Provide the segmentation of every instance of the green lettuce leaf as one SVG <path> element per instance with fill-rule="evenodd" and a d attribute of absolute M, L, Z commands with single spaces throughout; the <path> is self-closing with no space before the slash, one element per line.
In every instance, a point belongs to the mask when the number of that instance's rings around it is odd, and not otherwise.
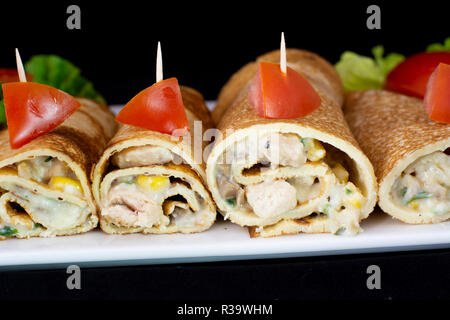
<path fill-rule="evenodd" d="M 347 91 L 359 90 L 378 89 L 383 87 L 386 80 L 387 74 L 401 62 L 406 58 L 402 55 L 397 53 L 391 53 L 384 57 L 384 50 L 383 46 L 377 46 L 372 49 L 373 58 L 365 56 L 349 51 L 343 53 L 339 62 L 335 66 L 343 82 L 344 88 Z"/>
<path fill-rule="evenodd" d="M 3 100 L 4 99 L 0 100 L 0 125 L 2 125 L 6 124 L 6 116 L 4 104 Z M 1 87 L 0 90 L 1 92 Z"/>
<path fill-rule="evenodd" d="M 426 49 L 427 52 L 431 52 L 446 51 L 450 51 L 450 37 L 449 37 L 445 39 L 443 44 L 439 43 L 434 43 L 429 45 Z"/>
<path fill-rule="evenodd" d="M 104 98 L 94 89 L 93 84 L 81 75 L 80 69 L 71 63 L 71 62 L 56 55 L 34 55 L 25 65 L 25 70 L 33 76 L 33 82 L 36 82 L 52 86 L 68 93 L 76 97 L 82 97 L 91 99 L 105 104 Z"/>
<path fill-rule="evenodd" d="M 2 87 L 1 86 L 2 82 L 0 82 L 0 127 L 1 127 L 6 124 L 6 116 L 4 104 L 3 99 Z"/>

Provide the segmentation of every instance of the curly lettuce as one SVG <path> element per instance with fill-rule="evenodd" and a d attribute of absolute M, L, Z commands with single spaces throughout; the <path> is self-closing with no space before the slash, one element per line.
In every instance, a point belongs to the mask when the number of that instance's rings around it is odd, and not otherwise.
<path fill-rule="evenodd" d="M 378 89 L 383 87 L 389 72 L 405 59 L 403 55 L 396 53 L 391 53 L 384 57 L 384 50 L 383 46 L 377 46 L 372 49 L 373 58 L 365 56 L 349 51 L 344 52 L 341 56 L 340 61 L 336 63 L 335 67 L 343 82 L 344 88 L 347 91 L 359 90 Z"/>
<path fill-rule="evenodd" d="M 33 81 L 54 87 L 66 92 L 76 97 L 83 97 L 95 100 L 101 103 L 105 103 L 104 99 L 94 88 L 92 83 L 81 75 L 80 69 L 67 60 L 56 55 L 34 55 L 29 61 L 25 63 L 25 70 L 33 76 Z"/>
<path fill-rule="evenodd" d="M 434 43 L 427 46 L 426 51 L 429 52 L 449 51 L 450 51 L 450 37 L 449 37 L 445 39 L 443 44 L 439 43 Z"/>

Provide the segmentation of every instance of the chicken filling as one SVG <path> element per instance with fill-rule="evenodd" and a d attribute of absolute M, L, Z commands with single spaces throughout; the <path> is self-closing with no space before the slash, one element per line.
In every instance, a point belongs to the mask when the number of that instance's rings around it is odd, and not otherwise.
<path fill-rule="evenodd" d="M 112 164 L 117 167 L 122 169 L 125 168 L 137 167 L 149 165 L 160 165 L 170 163 L 179 164 L 183 163 L 183 159 L 174 153 L 167 149 L 162 147 L 149 145 L 134 147 L 127 148 L 113 155 L 112 160 Z"/>
<path fill-rule="evenodd" d="M 45 185 L 52 189 L 75 195 L 81 198 L 83 197 L 83 192 L 81 184 L 72 170 L 62 161 L 53 157 L 40 156 L 32 159 L 22 161 L 15 166 L 19 177 L 35 181 Z"/>
<path fill-rule="evenodd" d="M 392 194 L 397 204 L 401 206 L 417 212 L 426 213 L 437 215 L 445 215 L 450 213 L 450 155 L 439 151 L 420 158 L 406 168 L 394 184 Z"/>
<path fill-rule="evenodd" d="M 180 179 L 162 176 L 140 175 L 135 176 L 127 176 L 118 178 L 113 182 L 109 191 L 106 203 L 102 210 L 102 214 L 109 222 L 118 226 L 127 227 L 157 228 L 164 229 L 170 225 L 174 225 L 178 227 L 195 227 L 207 225 L 207 212 L 206 205 L 200 196 L 190 188 L 189 184 Z"/>
<path fill-rule="evenodd" d="M 280 133 L 266 133 L 255 141 L 250 138 L 240 141 L 226 150 L 226 163 L 217 165 L 216 176 L 219 193 L 224 200 L 230 212 L 237 211 L 244 211 L 252 213 L 263 220 L 278 221 L 287 214 L 294 213 L 293 218 L 305 217 L 314 213 L 321 215 L 325 215 L 334 222 L 335 231 L 344 229 L 349 232 L 357 232 L 365 199 L 361 192 L 349 179 L 349 171 L 341 164 L 345 162 L 328 152 L 318 140 L 311 138 L 301 137 L 296 134 Z"/>
<path fill-rule="evenodd" d="M 113 182 L 108 192 L 106 202 L 102 209 L 102 214 L 109 222 L 122 227 L 158 228 L 163 229 L 170 226 L 174 226 L 178 228 L 193 228 L 206 225 L 208 220 L 207 207 L 204 201 L 199 194 L 192 190 L 189 184 L 182 180 L 174 177 L 143 175 L 120 177 Z M 166 148 L 150 145 L 127 148 L 113 155 L 111 162 L 113 166 L 120 169 L 156 165 L 162 165 L 170 163 L 177 164 L 185 163 L 181 157 Z"/>

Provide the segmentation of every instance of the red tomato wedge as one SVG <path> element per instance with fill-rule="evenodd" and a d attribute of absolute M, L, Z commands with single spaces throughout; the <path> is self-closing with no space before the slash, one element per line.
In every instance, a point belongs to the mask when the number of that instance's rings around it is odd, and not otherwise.
<path fill-rule="evenodd" d="M 257 73 L 248 92 L 248 98 L 250 103 L 255 109 L 258 115 L 265 118 L 282 119 L 298 118 L 303 117 L 317 109 L 321 104 L 321 98 L 305 78 L 300 74 L 294 70 L 288 67 L 285 73 L 282 72 L 279 64 L 267 62 L 260 62 Z"/>
<path fill-rule="evenodd" d="M 424 100 L 424 106 L 431 119 L 439 122 L 450 123 L 450 65 L 441 63 L 432 74 L 429 80 Z"/>
<path fill-rule="evenodd" d="M 402 62 L 397 66 L 388 74 L 385 87 L 386 89 L 423 99 L 424 97 L 428 81 L 433 72 L 440 63 L 450 64 L 450 52 L 424 52 L 409 57 Z"/>
<path fill-rule="evenodd" d="M 13 149 L 19 148 L 34 139 L 54 129 L 71 115 L 81 106 L 80 102 L 70 95 L 60 90 L 43 84 L 28 82 L 11 82 L 2 84 L 3 94 L 10 141 L 10 144 Z"/>
<path fill-rule="evenodd" d="M 158 82 L 140 92 L 126 104 L 116 117 L 116 120 L 121 123 L 176 136 L 182 136 L 189 131 L 189 124 L 182 99 L 180 88 L 176 78 L 170 78 Z"/>

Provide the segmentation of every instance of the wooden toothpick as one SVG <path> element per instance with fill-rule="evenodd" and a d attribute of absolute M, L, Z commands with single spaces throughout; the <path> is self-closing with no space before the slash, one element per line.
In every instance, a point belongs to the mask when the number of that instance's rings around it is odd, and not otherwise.
<path fill-rule="evenodd" d="M 280 54 L 280 68 L 283 74 L 286 74 L 287 69 L 286 54 L 286 47 L 285 43 L 284 32 L 282 32 L 281 35 Z"/>
<path fill-rule="evenodd" d="M 16 57 L 16 61 L 18 73 L 19 78 L 20 82 L 27 82 L 26 75 L 24 68 L 19 52 L 17 48 L 15 50 Z"/>
<path fill-rule="evenodd" d="M 156 82 L 162 81 L 163 79 L 163 72 L 162 59 L 161 46 L 159 41 L 158 43 L 157 53 L 156 70 Z"/>

